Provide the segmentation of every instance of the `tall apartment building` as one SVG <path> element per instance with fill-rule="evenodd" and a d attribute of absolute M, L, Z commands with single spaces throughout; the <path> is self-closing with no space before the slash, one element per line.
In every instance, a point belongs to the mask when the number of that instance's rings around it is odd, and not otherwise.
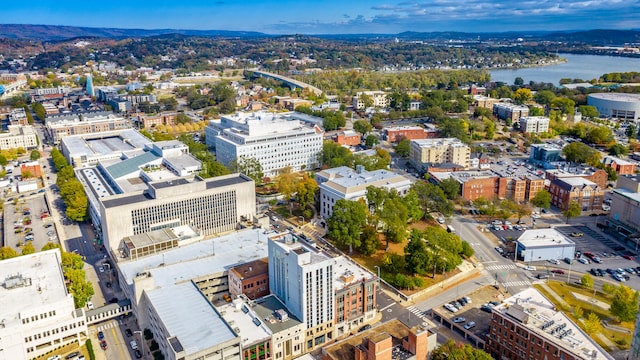
<path fill-rule="evenodd" d="M 128 120 L 109 112 L 88 112 L 86 113 L 78 113 L 48 116 L 45 120 L 45 131 L 50 140 L 57 144 L 66 136 L 88 134 L 126 129 L 131 127 Z"/>
<path fill-rule="evenodd" d="M 514 360 L 527 359 L 553 359 L 576 360 L 588 359 L 597 360 L 613 360 L 614 358 L 602 348 L 567 316 L 562 311 L 558 311 L 554 304 L 536 289 L 532 287 L 506 299 L 492 310 L 490 328 L 486 344 L 486 351 L 490 353 L 494 359 Z"/>
<path fill-rule="evenodd" d="M 271 293 L 279 297 L 291 312 L 306 325 L 305 336 L 305 352 L 319 348 L 333 339 L 335 314 L 334 271 L 334 260 L 323 253 L 318 251 L 314 248 L 304 246 L 288 233 L 280 236 L 269 238 L 268 250 L 269 256 L 269 276 Z"/>
<path fill-rule="evenodd" d="M 140 234 L 159 229 L 180 226 L 189 226 L 202 235 L 207 236 L 235 230 L 242 218 L 251 219 L 255 214 L 255 185 L 252 179 L 240 174 L 233 174 L 207 179 L 202 179 L 195 176 L 148 182 L 147 189 L 109 196 L 99 198 L 99 209 L 101 221 L 101 229 L 105 244 L 116 254 L 122 254 L 123 239 L 128 236 Z"/>
<path fill-rule="evenodd" d="M 640 222 L 637 220 L 640 219 L 640 175 L 620 175 L 616 183 L 616 187 L 611 193 L 611 207 L 609 215 L 607 219 L 608 225 L 617 233 L 627 237 L 640 231 Z"/>
<path fill-rule="evenodd" d="M 324 170 L 316 174 L 316 179 L 320 188 L 320 215 L 325 218 L 330 217 L 336 201 L 342 199 L 354 201 L 366 197 L 366 189 L 370 186 L 396 190 L 399 194 L 403 195 L 407 193 L 411 185 L 411 181 L 403 176 L 387 170 L 366 171 L 361 165 L 355 170 L 344 166 L 340 167 Z"/>
<path fill-rule="evenodd" d="M 410 146 L 410 151 L 409 160 L 416 169 L 425 169 L 426 164 L 437 164 L 452 163 L 467 168 L 470 166 L 470 148 L 465 144 L 456 138 L 438 138 L 434 139 L 428 139 L 412 140 Z"/>
<path fill-rule="evenodd" d="M 538 116 L 524 116 L 519 119 L 520 129 L 524 133 L 532 133 L 536 134 L 545 133 L 549 131 L 549 124 L 550 120 L 548 117 Z"/>
<path fill-rule="evenodd" d="M 334 267 L 335 315 L 335 337 L 337 338 L 355 331 L 363 326 L 364 323 L 369 322 L 374 319 L 377 311 L 377 299 L 376 295 L 378 284 L 378 279 L 372 274 L 345 257 L 341 256 L 334 258 Z"/>
<path fill-rule="evenodd" d="M 0 274 L 4 274 L 3 283 L 0 289 L 0 305 L 2 319 L 0 329 L 1 348 L 0 357 L 4 359 L 34 359 L 64 345 L 80 341 L 89 336 L 84 310 L 75 308 L 73 297 L 67 290 L 62 270 L 60 249 L 54 249 L 0 261 Z"/>
<path fill-rule="evenodd" d="M 525 117 L 529 116 L 529 108 L 526 106 L 500 102 L 493 105 L 493 111 L 494 115 L 500 119 L 505 120 L 509 119 L 513 122 L 518 122 L 521 117 Z"/>
<path fill-rule="evenodd" d="M 8 125 L 8 132 L 4 132 L 0 133 L 0 150 L 6 150 L 14 148 L 35 149 L 38 145 L 37 136 L 32 126 L 14 125 Z"/>
<path fill-rule="evenodd" d="M 551 181 L 549 187 L 549 191 L 551 195 L 551 204 L 556 207 L 562 210 L 568 209 L 570 203 L 575 201 L 579 203 L 582 211 L 584 212 L 601 211 L 604 198 L 604 189 L 592 181 L 579 177 L 570 177 L 566 178 L 559 178 Z"/>
<path fill-rule="evenodd" d="M 378 108 L 388 108 L 390 105 L 390 100 L 385 92 L 381 91 L 366 91 L 362 92 L 358 92 L 354 98 L 353 96 L 353 107 L 358 110 L 361 110 L 365 108 L 365 104 L 362 97 L 364 95 L 368 96 L 372 101 L 372 106 Z"/>
<path fill-rule="evenodd" d="M 264 175 L 271 177 L 278 175 L 279 170 L 289 166 L 294 171 L 299 171 L 305 169 L 313 169 L 318 166 L 318 155 L 322 149 L 323 132 L 319 126 L 305 126 L 300 120 L 293 120 L 286 114 L 282 115 L 266 112 L 257 112 L 255 113 L 238 113 L 226 116 L 222 116 L 220 120 L 211 120 L 206 130 L 206 137 L 207 145 L 215 148 L 217 160 L 227 165 L 241 157 L 255 159 L 261 164 Z"/>

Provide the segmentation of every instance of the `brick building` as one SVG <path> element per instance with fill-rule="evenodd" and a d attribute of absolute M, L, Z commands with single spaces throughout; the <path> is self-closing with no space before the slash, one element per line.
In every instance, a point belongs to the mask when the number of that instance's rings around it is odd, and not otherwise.
<path fill-rule="evenodd" d="M 358 145 L 361 143 L 361 138 L 360 134 L 352 130 L 344 130 L 346 131 L 339 132 L 335 137 L 335 142 L 341 145 L 349 146 L 353 146 Z"/>
<path fill-rule="evenodd" d="M 613 168 L 615 172 L 619 175 L 623 175 L 634 174 L 636 169 L 636 164 L 625 160 L 623 160 L 613 156 L 605 156 L 602 160 L 603 164 L 607 167 Z"/>
<path fill-rule="evenodd" d="M 399 127 L 388 127 L 383 129 L 385 138 L 388 141 L 394 143 L 400 141 L 403 137 L 411 140 L 420 139 L 435 138 L 437 132 L 432 131 L 428 131 L 424 128 L 417 126 L 403 126 Z"/>
<path fill-rule="evenodd" d="M 496 171 L 487 169 L 488 170 L 479 170 L 448 172 L 430 172 L 431 177 L 434 181 L 439 182 L 448 178 L 454 178 L 460 185 L 460 194 L 463 199 L 469 201 L 473 201 L 479 198 L 492 199 L 496 197 L 500 199 L 511 199 L 518 202 L 528 201 L 536 195 L 538 191 L 544 189 L 544 179 L 529 175 L 502 175 Z"/>
<path fill-rule="evenodd" d="M 545 178 L 549 180 L 571 178 L 583 178 L 593 182 L 602 188 L 606 188 L 608 179 L 608 176 L 605 170 L 604 170 L 582 165 L 577 167 L 547 170 L 545 173 Z"/>
<path fill-rule="evenodd" d="M 481 95 L 474 95 L 473 98 L 474 104 L 476 107 L 480 107 L 484 108 L 493 109 L 494 104 L 499 103 L 499 99 L 496 99 Z"/>
<path fill-rule="evenodd" d="M 376 303 L 377 305 L 376 295 L 378 284 L 378 279 L 370 273 L 364 270 L 344 257 L 335 257 L 334 274 L 335 306 L 335 338 L 339 337 L 354 331 L 374 319 L 377 310 Z"/>
<path fill-rule="evenodd" d="M 175 125 L 175 118 L 178 113 L 172 112 L 164 112 L 166 113 L 161 113 L 154 115 L 148 115 L 144 114 L 138 116 L 138 121 L 141 126 L 146 129 L 154 127 L 160 125 Z"/>
<path fill-rule="evenodd" d="M 511 104 L 512 103 L 504 103 L 500 102 L 493 105 L 493 111 L 494 115 L 500 119 L 505 120 L 509 119 L 513 122 L 518 122 L 521 117 L 525 117 L 529 115 L 529 109 L 527 106 Z"/>
<path fill-rule="evenodd" d="M 575 201 L 579 203 L 583 212 L 589 212 L 602 210 L 604 191 L 602 187 L 591 181 L 580 177 L 572 178 L 560 178 L 552 180 L 549 186 L 549 191 L 551 195 L 551 204 L 556 207 L 562 210 L 566 210 L 571 202 Z"/>
<path fill-rule="evenodd" d="M 33 162 L 25 163 L 21 165 L 21 174 L 25 174 L 27 172 L 31 173 L 31 177 L 40 177 L 42 176 L 42 172 L 41 167 L 37 161 Z"/>
<path fill-rule="evenodd" d="M 263 258 L 231 268 L 228 275 L 229 279 L 229 292 L 236 297 L 242 294 L 246 295 L 249 299 L 254 300 L 270 294 L 269 287 L 268 258 Z"/>
<path fill-rule="evenodd" d="M 485 349 L 494 359 L 509 360 L 529 359 L 534 360 L 580 360 L 584 359 L 601 360 L 613 360 L 614 358 L 603 349 L 567 316 L 537 290 L 531 287 L 511 297 L 506 299 L 492 310 L 490 327 Z"/>

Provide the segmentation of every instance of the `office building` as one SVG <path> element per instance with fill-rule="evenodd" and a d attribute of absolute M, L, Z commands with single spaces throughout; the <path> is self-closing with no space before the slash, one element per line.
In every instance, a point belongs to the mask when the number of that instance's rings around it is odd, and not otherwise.
<path fill-rule="evenodd" d="M 523 133 L 531 133 L 536 134 L 545 133 L 549 131 L 549 124 L 550 120 L 548 117 L 538 116 L 524 116 L 519 119 L 520 129 Z"/>
<path fill-rule="evenodd" d="M 619 176 L 616 184 L 616 188 L 610 193 L 611 199 L 610 211 L 607 220 L 606 225 L 615 233 L 627 238 L 640 232 L 640 222 L 637 220 L 640 219 L 640 175 L 625 175 Z M 637 240 L 634 238 L 633 241 L 634 245 Z"/>
<path fill-rule="evenodd" d="M 390 106 L 390 100 L 385 92 L 381 91 L 365 91 L 363 92 L 357 92 L 355 97 L 353 97 L 353 106 L 356 110 L 360 110 L 365 109 L 365 102 L 363 98 L 363 95 L 369 98 L 372 102 L 372 107 L 385 109 Z"/>
<path fill-rule="evenodd" d="M 118 130 L 83 134 L 63 137 L 60 143 L 60 150 L 69 164 L 76 168 L 95 166 L 100 162 L 111 160 L 125 159 L 133 157 L 142 153 L 151 147 L 152 141 L 134 129 L 124 129 Z"/>
<path fill-rule="evenodd" d="M 366 171 L 361 165 L 355 170 L 344 166 L 340 167 L 324 170 L 316 174 L 316 179 L 320 188 L 320 214 L 323 218 L 327 218 L 331 216 L 333 207 L 336 201 L 342 199 L 354 201 L 366 197 L 366 191 L 367 187 L 372 186 L 396 191 L 402 195 L 407 193 L 411 185 L 411 181 L 407 178 L 403 176 L 387 170 Z"/>
<path fill-rule="evenodd" d="M 25 149 L 35 149 L 38 145 L 37 136 L 33 127 L 34 126 L 12 125 L 8 125 L 8 132 L 4 132 L 0 133 L 0 150 L 4 150 L 21 148 Z"/>
<path fill-rule="evenodd" d="M 96 133 L 114 131 L 127 129 L 131 127 L 130 121 L 110 112 L 102 111 L 92 112 L 75 113 L 47 116 L 45 120 L 45 129 L 46 135 L 54 144 L 58 144 L 66 136 L 94 134 Z"/>
<path fill-rule="evenodd" d="M 333 266 L 334 274 L 335 308 L 335 337 L 337 338 L 350 333 L 356 331 L 365 324 L 373 320 L 377 312 L 377 301 L 376 294 L 379 282 L 377 278 L 371 273 L 344 256 L 335 257 Z"/>
<path fill-rule="evenodd" d="M 640 94 L 622 93 L 593 93 L 588 95 L 587 100 L 588 105 L 596 107 L 600 115 L 615 119 L 632 121 L 637 122 L 640 118 Z"/>
<path fill-rule="evenodd" d="M 605 189 L 607 187 L 608 175 L 605 170 L 596 168 L 586 165 L 577 165 L 579 166 L 571 167 L 567 166 L 546 170 L 544 175 L 546 179 L 552 181 L 556 179 L 581 178 L 588 180 L 596 184 L 601 188 Z"/>
<path fill-rule="evenodd" d="M 563 178 L 558 178 L 550 182 L 548 191 L 551 195 L 551 204 L 561 210 L 566 210 L 571 202 L 575 202 L 579 203 L 582 212 L 588 212 L 601 211 L 604 198 L 604 189 L 591 181 L 581 177 L 567 177 Z"/>
<path fill-rule="evenodd" d="M 563 234 L 553 228 L 545 229 L 533 229 L 524 231 L 517 240 L 516 245 L 516 254 L 517 258 L 521 259 L 525 262 L 538 261 L 544 261 L 554 259 L 564 259 L 566 258 L 573 259 L 575 252 L 575 243 Z"/>
<path fill-rule="evenodd" d="M 97 94 L 95 94 L 95 89 L 93 84 L 92 75 L 90 74 L 89 73 L 86 77 L 86 95 L 93 97 Z"/>
<path fill-rule="evenodd" d="M 325 254 L 313 248 L 304 246 L 291 234 L 282 234 L 271 238 L 268 244 L 270 289 L 272 294 L 278 296 L 292 313 L 305 324 L 305 352 L 316 349 L 333 340 L 335 315 L 334 308 L 335 303 L 334 282 L 334 260 Z"/>
<path fill-rule="evenodd" d="M 521 117 L 525 117 L 529 116 L 529 109 L 527 106 L 511 104 L 511 103 L 500 102 L 493 105 L 493 114 L 498 118 L 502 120 L 509 120 L 512 122 L 518 122 Z"/>
<path fill-rule="evenodd" d="M 362 136 L 357 132 L 353 130 L 345 130 L 336 134 L 334 140 L 337 143 L 344 146 L 353 146 L 360 145 L 362 141 Z"/>
<path fill-rule="evenodd" d="M 84 309 L 75 309 L 73 296 L 68 292 L 62 270 L 61 254 L 59 249 L 53 249 L 0 261 L 0 274 L 4 275 L 0 289 L 0 306 L 1 312 L 0 333 L 1 345 L 0 357 L 4 359 L 34 359 L 64 345 L 81 341 L 89 336 Z"/>
<path fill-rule="evenodd" d="M 530 149 L 529 162 L 547 168 L 551 168 L 552 164 L 561 161 L 562 152 L 562 148 L 554 144 L 548 143 L 543 143 L 539 144 L 531 144 Z"/>
<path fill-rule="evenodd" d="M 437 334 L 421 326 L 410 328 L 399 320 L 395 319 L 379 325 L 327 346 L 322 349 L 322 360 L 388 360 L 392 359 L 421 360 L 426 360 L 437 345 Z"/>
<path fill-rule="evenodd" d="M 322 149 L 323 132 L 319 126 L 305 126 L 300 120 L 292 120 L 290 114 L 281 114 L 265 112 L 257 112 L 255 113 L 238 113 L 226 116 L 222 116 L 220 120 L 211 120 L 206 130 L 206 137 L 207 145 L 215 148 L 217 160 L 227 165 L 241 157 L 255 159 L 261 164 L 264 175 L 270 177 L 276 176 L 282 168 L 289 167 L 294 171 L 307 169 L 311 170 L 318 166 L 318 155 Z"/>
<path fill-rule="evenodd" d="M 197 176 L 178 177 L 174 179 L 151 181 L 145 184 L 146 189 L 108 196 L 99 197 L 99 211 L 101 222 L 100 228 L 105 245 L 118 257 L 124 253 L 122 240 L 126 237 L 161 229 L 187 225 L 203 236 L 210 236 L 235 230 L 242 219 L 252 219 L 256 213 L 255 198 L 255 183 L 249 178 L 240 174 L 232 174 L 213 178 L 203 179 Z"/>
<path fill-rule="evenodd" d="M 410 140 L 433 138 L 437 137 L 437 130 L 426 129 L 422 127 L 418 126 L 394 126 L 392 127 L 388 127 L 383 129 L 385 138 L 388 141 L 394 143 L 399 141 L 403 138 Z"/>
<path fill-rule="evenodd" d="M 486 351 L 490 353 L 494 359 L 507 359 L 511 360 L 530 359 L 538 360 L 549 359 L 580 360 L 588 359 L 593 360 L 613 360 L 614 358 L 602 348 L 564 313 L 558 310 L 554 304 L 535 288 L 529 288 L 507 299 L 492 309 L 490 330 L 486 344 Z"/>
<path fill-rule="evenodd" d="M 410 151 L 409 160 L 414 167 L 419 170 L 425 170 L 428 164 L 443 164 L 448 163 L 455 164 L 463 168 L 468 168 L 470 165 L 470 150 L 469 146 L 463 143 L 458 138 L 437 138 L 433 139 L 426 139 L 412 140 L 410 146 Z"/>

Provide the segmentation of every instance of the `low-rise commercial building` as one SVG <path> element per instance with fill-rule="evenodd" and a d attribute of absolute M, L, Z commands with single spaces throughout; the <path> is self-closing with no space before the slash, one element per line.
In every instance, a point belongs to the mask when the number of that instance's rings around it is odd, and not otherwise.
<path fill-rule="evenodd" d="M 640 222 L 637 220 L 640 219 L 640 175 L 625 175 L 619 176 L 616 184 L 616 188 L 610 193 L 611 199 L 610 212 L 607 219 L 608 225 L 615 232 L 627 238 L 640 232 Z"/>
<path fill-rule="evenodd" d="M 469 146 L 463 143 L 458 138 L 435 138 L 433 139 L 426 139 L 412 140 L 410 146 L 410 151 L 409 160 L 414 167 L 419 170 L 424 171 L 426 164 L 439 164 L 450 163 L 458 165 L 467 169 L 470 165 L 470 150 Z"/>
<path fill-rule="evenodd" d="M 128 120 L 110 112 L 100 111 L 98 112 L 91 112 L 66 114 L 47 116 L 45 120 L 45 131 L 48 137 L 54 144 L 58 144 L 65 136 L 92 134 L 117 130 L 122 130 L 132 127 Z"/>
<path fill-rule="evenodd" d="M 636 164 L 632 162 L 628 161 L 612 156 L 606 156 L 602 159 L 602 163 L 607 167 L 611 168 L 619 175 L 624 175 L 635 174 L 636 168 Z"/>
<path fill-rule="evenodd" d="M 371 273 L 345 257 L 341 256 L 335 258 L 333 267 L 334 275 L 335 305 L 335 336 L 336 338 L 357 330 L 366 323 L 373 320 L 377 311 L 377 301 L 376 294 L 378 286 L 378 279 Z"/>
<path fill-rule="evenodd" d="M 516 256 L 525 262 L 538 261 L 544 261 L 554 259 L 562 259 L 566 258 L 573 259 L 575 252 L 575 243 L 563 234 L 552 228 L 545 229 L 534 229 L 524 231 L 517 240 L 516 245 Z"/>
<path fill-rule="evenodd" d="M 473 98 L 474 104 L 475 106 L 484 108 L 493 109 L 494 104 L 499 103 L 500 100 L 498 99 L 493 98 L 481 95 L 474 95 Z"/>
<path fill-rule="evenodd" d="M 561 160 L 562 152 L 562 148 L 554 144 L 548 143 L 542 143 L 540 144 L 531 144 L 530 149 L 529 162 L 547 168 L 551 168 L 553 163 L 555 163 Z"/>
<path fill-rule="evenodd" d="M 26 149 L 35 149 L 38 145 L 37 136 L 33 127 L 32 126 L 16 125 L 8 125 L 8 132 L 4 132 L 0 133 L 0 150 L 4 150 L 21 148 Z"/>
<path fill-rule="evenodd" d="M 601 347 L 565 314 L 557 309 L 555 305 L 536 289 L 531 287 L 507 299 L 492 309 L 490 330 L 486 344 L 486 351 L 490 353 L 494 359 L 508 359 L 512 360 L 529 359 L 554 359 L 577 360 L 589 359 L 596 360 L 613 360 L 614 358 Z"/>
<path fill-rule="evenodd" d="M 424 139 L 431 138 L 435 138 L 438 132 L 434 130 L 433 131 L 419 126 L 394 126 L 392 127 L 387 127 L 383 129 L 385 138 L 388 141 L 394 143 L 399 141 L 403 138 L 410 140 Z"/>
<path fill-rule="evenodd" d="M 605 170 L 596 168 L 586 165 L 578 165 L 580 166 L 572 167 L 566 166 L 555 169 L 545 170 L 545 178 L 551 181 L 557 179 L 580 178 L 588 180 L 596 184 L 601 188 L 605 189 L 607 185 L 608 175 Z"/>
<path fill-rule="evenodd" d="M 340 132 L 335 135 L 335 142 L 341 145 L 346 146 L 354 146 L 358 145 L 362 142 L 360 134 L 353 130 L 345 130 Z"/>
<path fill-rule="evenodd" d="M 366 191 L 367 187 L 372 186 L 396 191 L 402 195 L 407 193 L 411 185 L 411 181 L 407 178 L 403 176 L 387 170 L 366 171 L 361 165 L 355 170 L 344 166 L 340 167 L 324 170 L 316 174 L 316 179 L 320 188 L 320 214 L 323 218 L 327 218 L 331 216 L 333 207 L 336 201 L 342 199 L 354 201 L 366 197 Z"/>
<path fill-rule="evenodd" d="M 355 97 L 353 97 L 353 107 L 358 110 L 365 109 L 365 102 L 363 96 L 368 97 L 371 101 L 371 106 L 376 108 L 380 108 L 384 109 L 389 107 L 390 103 L 390 99 L 388 97 L 386 92 L 380 91 L 365 91 L 363 92 L 357 92 Z"/>
<path fill-rule="evenodd" d="M 243 295 L 252 300 L 269 295 L 269 280 L 268 261 L 267 257 L 232 267 L 229 271 L 229 282 L 230 294 L 235 297 Z"/>
<path fill-rule="evenodd" d="M 556 207 L 562 210 L 566 210 L 571 202 L 577 202 L 580 206 L 582 212 L 586 212 L 601 211 L 604 198 L 604 189 L 592 181 L 579 177 L 569 177 L 565 178 L 558 178 L 551 181 L 549 187 L 549 192 L 551 195 L 551 204 Z"/>
<path fill-rule="evenodd" d="M 0 338 L 2 342 L 1 358 L 8 359 L 34 359 L 61 346 L 75 342 L 80 343 L 88 334 L 84 310 L 75 308 L 73 296 L 68 292 L 62 268 L 61 250 L 53 249 L 0 261 L 0 274 L 4 275 L 0 289 L 0 304 L 1 314 Z"/>

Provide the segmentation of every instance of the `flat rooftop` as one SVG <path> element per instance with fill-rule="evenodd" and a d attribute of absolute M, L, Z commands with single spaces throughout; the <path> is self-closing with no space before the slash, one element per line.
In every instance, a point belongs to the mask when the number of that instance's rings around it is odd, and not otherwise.
<path fill-rule="evenodd" d="M 553 246 L 564 246 L 575 245 L 575 243 L 558 231 L 553 228 L 547 228 L 545 229 L 533 229 L 524 231 L 517 240 L 521 244 L 526 248 L 546 247 Z"/>
<path fill-rule="evenodd" d="M 303 323 L 294 316 L 278 298 L 274 295 L 269 295 L 252 302 L 251 308 L 259 317 L 274 335 L 280 332 L 299 325 Z M 281 317 L 276 316 L 276 312 L 280 312 L 282 314 L 287 314 L 286 320 Z"/>
<path fill-rule="evenodd" d="M 220 237 L 207 239 L 194 243 L 172 249 L 136 260 L 119 262 L 118 266 L 127 284 L 132 285 L 137 274 L 149 271 L 154 279 L 155 286 L 163 287 L 200 277 L 224 272 L 235 266 L 258 259 L 268 257 L 268 250 L 267 246 L 268 237 L 262 229 L 247 229 Z"/>
<path fill-rule="evenodd" d="M 61 255 L 58 249 L 44 251 L 0 261 L 0 270 L 2 285 L 0 289 L 0 309 L 2 309 L 2 317 L 6 322 L 6 327 L 21 324 L 20 314 L 26 311 L 30 313 L 35 309 L 55 303 L 71 299 L 71 295 L 67 292 L 61 266 Z"/>
<path fill-rule="evenodd" d="M 367 186 L 386 187 L 395 188 L 404 186 L 408 187 L 411 185 L 411 181 L 403 176 L 394 172 L 387 170 L 363 171 L 360 173 L 354 170 L 348 169 L 351 171 L 345 171 L 335 175 L 332 179 L 321 184 L 321 188 L 331 189 L 343 194 L 351 194 L 366 191 Z"/>
<path fill-rule="evenodd" d="M 101 156 L 142 149 L 153 142 L 144 136 L 136 130 L 132 129 L 121 130 L 95 133 L 80 135 L 65 136 L 61 140 L 69 151 L 72 157 L 81 155 L 94 156 Z"/>
<path fill-rule="evenodd" d="M 162 287 L 149 291 L 145 291 L 152 305 L 171 337 L 176 337 L 170 342 L 176 351 L 184 350 L 187 354 L 193 354 L 234 339 L 238 337 L 194 283 L 186 282 L 177 285 Z"/>
<path fill-rule="evenodd" d="M 373 279 L 373 274 L 343 256 L 339 256 L 334 258 L 333 258 L 335 262 L 333 266 L 334 278 L 334 290 L 339 290 L 351 284 L 365 280 Z"/>
<path fill-rule="evenodd" d="M 519 293 L 506 299 L 492 310 L 515 320 L 531 331 L 561 346 L 581 358 L 596 360 L 613 360 L 614 358 L 605 351 L 586 334 L 561 311 L 556 311 L 555 305 L 534 288 L 529 288 Z M 556 330 L 563 325 L 565 326 L 560 331 Z M 561 334 L 566 334 L 561 339 Z"/>
<path fill-rule="evenodd" d="M 271 330 L 267 327 L 262 318 L 239 298 L 230 303 L 225 303 L 217 308 L 219 312 L 231 328 L 241 337 L 243 346 L 246 347 L 264 341 L 269 341 L 272 334 Z"/>

